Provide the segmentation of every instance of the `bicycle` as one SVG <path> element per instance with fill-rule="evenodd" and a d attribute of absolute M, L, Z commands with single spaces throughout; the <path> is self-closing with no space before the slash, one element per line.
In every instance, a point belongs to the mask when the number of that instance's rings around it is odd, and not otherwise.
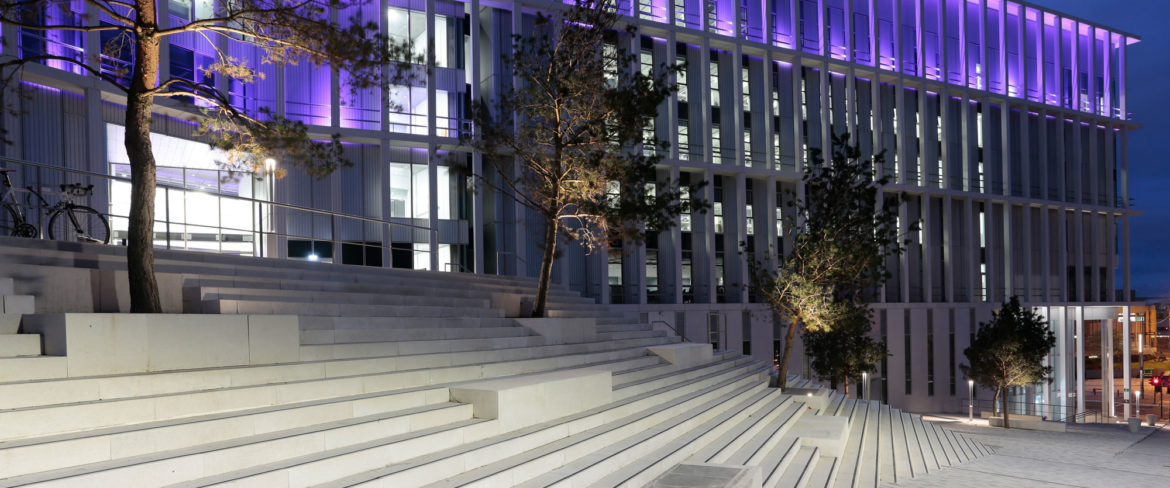
<path fill-rule="evenodd" d="M 29 193 L 27 200 L 29 206 L 45 210 L 48 220 L 48 238 L 55 240 L 108 244 L 110 239 L 110 226 L 105 217 L 98 211 L 90 207 L 73 203 L 72 197 L 86 197 L 93 193 L 93 185 L 84 186 L 76 183 L 59 185 L 65 198 L 51 205 L 41 193 L 31 186 L 25 187 Z M 11 226 L 6 226 L 0 223 L 0 232 L 6 231 L 14 237 L 35 238 L 41 235 L 40 229 L 30 221 L 17 202 L 15 189 L 9 176 L 13 169 L 0 169 L 0 180 L 3 184 L 4 193 L 0 197 L 0 203 L 6 210 L 12 222 Z M 40 203 L 34 204 L 31 197 L 35 195 Z"/>

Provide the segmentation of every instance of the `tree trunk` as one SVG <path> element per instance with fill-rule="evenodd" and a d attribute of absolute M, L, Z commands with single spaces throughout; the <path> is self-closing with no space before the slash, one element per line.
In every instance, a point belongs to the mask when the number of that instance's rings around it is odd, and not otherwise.
<path fill-rule="evenodd" d="M 798 320 L 792 320 L 789 325 L 786 334 L 786 338 L 783 351 L 779 360 L 778 371 L 778 380 L 777 385 L 781 388 L 785 388 L 788 369 L 788 365 L 791 354 L 793 344 Z"/>
<path fill-rule="evenodd" d="M 997 386 L 994 393 L 992 407 L 993 405 L 993 414 L 998 414 L 1000 407 L 998 401 L 1000 393 L 1000 388 Z"/>
<path fill-rule="evenodd" d="M 849 389 L 850 384 L 850 380 L 847 374 L 844 378 L 844 394 L 847 398 L 849 396 L 850 388 Z"/>
<path fill-rule="evenodd" d="M 152 150 L 150 138 L 152 116 L 153 96 L 147 93 L 157 82 L 159 55 L 159 44 L 157 38 L 139 33 L 134 64 L 134 71 L 127 102 L 125 144 L 131 170 L 131 202 L 128 220 L 127 264 L 132 313 L 161 313 L 161 308 L 157 283 L 154 271 L 153 236 L 156 184 L 156 165 Z M 137 17 L 152 25 L 155 18 L 155 3 L 151 0 L 136 0 Z M 156 26 L 150 25 L 143 29 L 152 31 Z"/>
<path fill-rule="evenodd" d="M 542 317 L 546 315 L 547 298 L 551 279 L 552 268 L 555 260 L 555 254 L 557 242 L 557 231 L 558 221 L 554 218 L 548 220 L 545 231 L 544 242 L 544 250 L 542 258 L 537 294 L 532 313 L 532 317 Z"/>
<path fill-rule="evenodd" d="M 1006 405 L 1007 401 L 1007 393 L 1006 388 L 1002 387 L 997 389 L 997 397 L 1000 396 L 998 391 L 1003 390 L 1002 398 L 1004 399 L 1004 403 L 1002 408 L 1003 414 L 1003 428 L 1008 429 L 1010 428 L 1009 418 L 1009 414 L 1008 409 Z"/>

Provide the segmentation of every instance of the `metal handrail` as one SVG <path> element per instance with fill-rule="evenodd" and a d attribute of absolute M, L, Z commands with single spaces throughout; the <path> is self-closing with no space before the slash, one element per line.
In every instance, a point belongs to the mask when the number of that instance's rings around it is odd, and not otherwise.
<path fill-rule="evenodd" d="M 511 251 L 496 251 L 496 274 L 499 275 L 501 274 L 500 260 L 501 255 L 511 255 L 516 259 L 524 264 L 525 268 L 528 266 L 528 262 L 524 258 L 520 256 L 515 252 Z"/>
<path fill-rule="evenodd" d="M 330 211 L 318 209 L 291 204 L 240 196 L 226 195 L 178 186 L 162 184 L 156 184 L 156 188 L 165 188 L 200 193 L 265 205 L 274 207 L 340 217 L 374 223 L 404 227 L 437 233 L 437 229 L 399 222 L 394 222 L 376 218 Z M 131 182 L 130 178 L 123 177 L 84 170 L 56 166 L 8 157 L 0 156 L 0 161 L 53 170 L 68 173 L 107 179 L 115 181 Z"/>
<path fill-rule="evenodd" d="M 156 211 L 155 225 L 165 227 L 163 238 L 155 237 L 155 241 L 166 241 L 165 247 L 169 249 L 173 238 L 172 224 L 184 229 L 207 228 L 215 237 L 213 241 L 219 243 L 220 251 L 224 251 L 223 243 L 232 242 L 224 239 L 233 235 L 252 236 L 252 252 L 258 256 L 276 257 L 282 253 L 266 254 L 266 239 L 278 238 L 331 243 L 335 251 L 333 262 L 344 264 L 338 252 L 350 241 L 343 240 L 339 234 L 344 225 L 377 225 L 387 231 L 397 226 L 410 231 L 428 231 L 431 241 L 438 240 L 438 229 L 404 222 L 342 213 L 265 200 L 170 184 L 155 184 L 163 201 L 162 207 Z M 247 205 L 252 208 L 253 228 L 235 228 L 222 221 L 207 224 L 182 220 L 173 222 L 170 215 L 171 199 L 169 195 L 172 190 L 215 197 L 226 204 L 231 203 Z M 127 177 L 84 170 L 57 166 L 0 156 L 0 163 L 10 163 L 5 166 L 22 166 L 35 169 L 35 173 L 30 181 L 21 181 L 16 186 L 26 185 L 43 186 L 47 170 L 57 172 L 64 182 L 75 178 L 97 178 L 111 182 L 131 182 Z M 316 218 L 328 217 L 328 237 L 317 237 L 315 230 L 310 230 L 307 235 L 278 231 L 274 228 L 266 229 L 263 224 L 263 214 L 267 211 L 301 212 L 316 222 Z M 129 216 L 112 214 L 106 209 L 99 209 L 100 213 L 110 219 L 123 219 Z M 388 252 L 392 247 L 388 244 L 362 244 L 366 247 L 378 248 Z M 188 241 L 184 230 L 180 241 Z M 382 266 L 392 266 L 393 262 L 384 262 Z"/>
<path fill-rule="evenodd" d="M 1058 422 L 1071 423 L 1078 423 L 1078 421 L 1083 421 L 1091 415 L 1095 417 L 1094 422 L 1100 422 L 1103 417 L 1103 413 L 1101 411 L 1093 410 L 1084 410 L 1086 411 L 1079 412 L 1073 415 L 1057 420 Z"/>
<path fill-rule="evenodd" d="M 650 323 L 652 325 L 661 323 L 667 327 L 671 330 L 678 336 L 682 339 L 682 342 L 691 342 L 685 335 L 685 333 L 683 333 L 678 330 L 669 323 L 664 320 L 655 320 Z"/>
<path fill-rule="evenodd" d="M 453 266 L 457 267 L 461 272 L 472 272 L 467 268 L 463 264 L 455 262 L 446 262 L 445 265 L 446 271 L 450 272 L 452 267 Z"/>

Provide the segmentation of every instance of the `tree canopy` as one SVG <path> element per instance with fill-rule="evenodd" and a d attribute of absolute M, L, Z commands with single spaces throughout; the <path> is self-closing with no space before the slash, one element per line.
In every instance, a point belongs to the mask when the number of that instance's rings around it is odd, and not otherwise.
<path fill-rule="evenodd" d="M 479 182 L 501 189 L 520 204 L 538 213 L 545 220 L 541 269 L 533 316 L 544 315 L 552 267 L 556 258 L 558 241 L 577 242 L 588 251 L 603 250 L 616 240 L 642 241 L 646 232 L 665 230 L 674 224 L 680 212 L 704 209 L 704 202 L 697 198 L 682 199 L 684 190 L 695 196 L 700 184 L 680 188 L 677 182 L 656 178 L 655 167 L 669 147 L 655 135 L 654 122 L 658 109 L 676 89 L 671 76 L 682 67 L 673 63 L 641 68 L 638 58 L 624 47 L 634 30 L 619 30 L 617 13 L 606 0 L 579 0 L 576 5 L 545 14 L 538 14 L 531 35 L 514 35 L 512 53 L 503 59 L 516 81 L 491 100 L 479 100 L 473 111 L 474 131 L 464 137 L 463 143 L 482 152 L 497 174 L 495 179 L 481 178 Z"/>
<path fill-rule="evenodd" d="M 851 381 L 860 377 L 862 373 L 875 371 L 880 361 L 888 355 L 885 342 L 875 339 L 869 335 L 872 328 L 872 312 L 865 304 L 851 303 L 842 317 L 829 330 L 805 330 L 802 335 L 805 352 L 811 359 L 810 366 L 820 379 L 830 382 L 831 387 L 836 388 L 840 384 L 844 385 L 845 394 L 848 395 Z"/>
<path fill-rule="evenodd" d="M 789 211 L 783 215 L 785 248 L 776 250 L 775 265 L 761 259 L 750 263 L 750 281 L 753 292 L 769 304 L 775 313 L 788 322 L 785 345 L 779 361 L 779 386 L 784 386 L 796 331 L 827 332 L 856 313 L 855 308 L 865 304 L 869 295 L 887 280 L 886 257 L 904 250 L 897 229 L 896 196 L 884 196 L 880 189 L 889 182 L 885 177 L 875 178 L 873 169 L 884 164 L 884 154 L 863 155 L 858 145 L 850 142 L 848 134 L 834 134 L 828 162 L 820 149 L 811 149 L 802 180 L 804 196 L 787 195 Z"/>
<path fill-rule="evenodd" d="M 153 264 L 153 236 L 156 166 L 150 140 L 155 101 L 165 99 L 175 108 L 187 110 L 201 126 L 199 133 L 214 147 L 227 150 L 227 169 L 249 171 L 273 156 L 284 164 L 320 176 L 350 164 L 343 156 L 338 134 L 318 141 L 301 121 L 292 121 L 266 109 L 251 111 L 240 108 L 222 88 L 233 83 L 252 84 L 263 77 L 262 64 L 288 65 L 306 63 L 339 71 L 351 91 L 410 81 L 421 72 L 417 64 L 426 62 L 408 41 L 393 41 L 376 19 L 362 19 L 347 12 L 360 12 L 365 0 L 242 0 L 205 2 L 207 9 L 184 19 L 168 14 L 165 3 L 152 0 L 82 0 L 86 15 L 65 14 L 75 2 L 67 0 L 1 0 L 0 23 L 33 33 L 72 32 L 101 34 L 100 54 L 121 61 L 109 65 L 77 56 L 26 50 L 21 57 L 0 62 L 0 81 L 6 89 L 18 88 L 24 70 L 29 64 L 54 63 L 67 65 L 101 81 L 102 88 L 124 97 L 126 135 L 125 139 L 131 174 L 131 201 L 127 247 L 132 312 L 161 312 Z M 214 51 L 214 63 L 193 67 L 205 76 L 184 78 L 173 73 L 161 79 L 160 50 L 164 40 L 186 35 L 203 36 Z M 256 47 L 261 54 L 254 59 L 240 59 L 220 44 L 241 43 Z M 217 86 L 216 78 L 229 82 Z"/>
<path fill-rule="evenodd" d="M 1007 401 L 1007 388 L 1015 386 L 1027 386 L 1046 380 L 1051 381 L 1052 367 L 1044 365 L 1044 360 L 1055 345 L 1055 335 L 1044 318 L 1029 308 L 1021 306 L 1018 297 L 1014 296 L 997 311 L 989 322 L 980 324 L 972 344 L 963 351 L 969 363 L 961 366 L 961 370 L 976 383 L 996 389 L 995 398 Z M 1008 408 L 1003 408 L 1004 427 L 1009 428 Z"/>

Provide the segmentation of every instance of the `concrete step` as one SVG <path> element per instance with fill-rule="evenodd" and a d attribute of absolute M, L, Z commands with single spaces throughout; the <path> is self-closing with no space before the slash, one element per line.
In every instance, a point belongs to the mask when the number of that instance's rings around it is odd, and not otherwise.
<path fill-rule="evenodd" d="M 544 336 L 529 335 L 525 336 L 513 336 L 461 339 L 454 338 L 450 339 L 407 341 L 355 342 L 334 344 L 302 345 L 300 358 L 307 361 L 412 355 L 496 350 L 500 349 L 533 347 L 545 345 L 547 341 Z"/>
<path fill-rule="evenodd" d="M 38 334 L 0 334 L 0 358 L 10 358 L 32 356 L 37 356 L 41 355 L 41 336 Z"/>
<path fill-rule="evenodd" d="M 704 376 L 713 370 L 730 366 L 737 366 L 749 363 L 752 361 L 742 356 L 718 360 L 702 365 L 684 369 L 679 369 L 673 366 L 663 367 L 658 370 L 660 374 L 641 379 L 631 379 L 615 376 L 613 396 L 614 400 L 627 398 L 641 394 L 647 391 L 682 383 L 695 378 Z"/>
<path fill-rule="evenodd" d="M 27 438 L 140 423 L 360 394 L 588 365 L 604 366 L 609 362 L 630 359 L 638 360 L 632 367 L 645 365 L 645 345 L 637 344 L 622 348 L 603 342 L 477 352 L 438 354 L 369 360 L 328 361 L 257 367 L 225 368 L 164 373 L 0 384 L 0 423 L 14 427 L 0 431 L 0 440 Z M 7 362 L 62 358 L 0 359 L 0 364 Z"/>
<path fill-rule="evenodd" d="M 320 262 L 313 262 L 175 250 L 156 249 L 156 271 L 169 272 L 166 267 L 183 265 L 194 266 L 216 271 L 220 274 L 255 275 L 259 272 L 277 270 L 288 273 L 299 273 L 299 276 L 318 275 L 333 277 L 344 275 L 353 278 L 390 275 L 408 277 L 432 274 L 457 275 L 472 275 L 468 273 L 446 273 L 394 268 L 381 268 L 339 265 Z M 19 239 L 0 235 L 0 256 L 21 260 L 26 264 L 61 265 L 102 269 L 125 269 L 125 247 L 70 243 L 66 245 L 53 241 Z M 487 282 L 508 283 L 535 286 L 535 278 L 510 276 L 484 275 L 480 274 L 475 279 Z M 84 262 L 75 259 L 78 254 L 86 256 Z M 563 289 L 563 285 L 553 283 L 554 288 Z"/>
<path fill-rule="evenodd" d="M 794 446 L 794 449 L 788 451 L 782 466 L 778 466 L 764 482 L 763 486 L 768 488 L 781 487 L 801 487 L 806 486 L 808 481 L 812 476 L 812 472 L 815 466 L 815 461 L 820 457 L 818 448 L 807 446 Z"/>
<path fill-rule="evenodd" d="M 888 418 L 891 437 L 891 452 L 893 459 L 895 471 L 895 481 L 900 480 L 908 480 L 914 476 L 914 470 L 910 459 L 909 448 L 902 419 L 901 412 L 888 406 L 884 406 L 883 410 L 884 416 Z"/>
<path fill-rule="evenodd" d="M 644 330 L 646 331 L 631 331 L 609 332 L 600 332 L 596 335 L 599 339 L 612 340 L 619 340 L 636 339 L 652 337 L 666 337 L 667 333 L 664 331 Z"/>
<path fill-rule="evenodd" d="M 760 464 L 765 458 L 770 453 L 807 411 L 803 403 L 793 402 L 788 402 L 781 405 L 779 412 L 766 423 L 747 432 L 751 438 L 738 440 L 732 445 L 726 446 L 709 458 L 714 463 L 739 465 Z"/>
<path fill-rule="evenodd" d="M 523 327 L 443 327 L 433 328 L 357 329 L 347 329 L 323 331 L 301 330 L 301 345 L 363 343 L 397 341 L 414 341 L 459 340 L 531 336 L 533 332 Z"/>
<path fill-rule="evenodd" d="M 439 320 L 427 317 L 355 317 L 302 315 L 298 317 L 301 331 L 326 332 L 333 333 L 340 331 L 354 331 L 389 330 L 434 330 L 439 331 L 449 328 L 457 328 L 504 327 L 520 329 L 513 318 L 499 317 L 445 317 Z"/>
<path fill-rule="evenodd" d="M 737 452 L 765 429 L 772 429 L 792 419 L 800 406 L 792 401 L 791 396 L 780 394 L 770 396 L 766 405 L 723 435 L 692 455 L 688 462 L 697 463 L 711 463 L 720 464 Z"/>
<path fill-rule="evenodd" d="M 920 476 L 929 472 L 926 465 L 925 452 L 919 442 L 914 421 L 910 414 L 898 411 L 898 415 L 903 433 L 904 443 L 910 467 L 910 477 Z"/>
<path fill-rule="evenodd" d="M 19 331 L 22 320 L 24 314 L 14 313 L 10 314 L 0 313 L 0 335 L 17 334 Z"/>
<path fill-rule="evenodd" d="M 464 436 L 461 444 L 420 456 L 410 453 L 408 462 L 403 462 L 401 454 L 389 458 L 375 457 L 360 458 L 344 453 L 332 459 L 318 458 L 306 463 L 267 466 L 231 477 L 222 477 L 212 481 L 234 480 L 235 486 L 270 486 L 272 480 L 303 479 L 307 476 L 314 476 L 313 482 L 328 486 L 348 486 L 365 483 L 384 486 L 417 486 L 449 478 L 455 473 L 494 462 L 512 455 L 528 452 L 567 436 L 574 430 L 600 424 L 631 407 L 646 408 L 646 404 L 635 406 L 630 401 L 625 405 L 608 405 L 576 415 L 515 431 L 476 438 Z M 711 400 L 719 397 L 730 388 L 738 384 L 734 378 L 744 382 L 742 372 L 733 371 L 722 380 L 730 383 L 720 388 L 708 389 L 703 398 Z M 344 465 L 346 470 L 361 473 L 328 482 L 325 478 L 336 470 L 329 467 Z M 661 391 L 659 395 L 672 395 L 672 391 Z M 669 412 L 662 412 L 661 416 L 669 416 Z"/>
<path fill-rule="evenodd" d="M 477 458 L 467 458 L 468 467 L 480 466 L 454 477 L 438 475 L 433 477 L 434 486 L 514 486 L 561 466 L 565 466 L 589 456 L 597 449 L 612 446 L 643 433 L 648 429 L 705 403 L 723 401 L 737 392 L 758 391 L 761 385 L 760 379 L 744 376 L 751 368 L 735 368 L 718 372 L 690 383 L 685 388 L 665 388 L 613 403 L 602 410 L 566 420 L 571 428 L 568 436 L 561 435 L 537 448 L 514 447 L 492 450 L 495 460 L 490 462 Z M 414 472 L 420 475 L 422 466 L 412 467 L 394 467 L 341 481 L 377 480 L 381 486 L 396 486 Z M 474 450 L 460 455 L 476 454 Z M 345 486 L 339 483 L 329 486 Z"/>
<path fill-rule="evenodd" d="M 438 281 L 413 278 L 407 281 L 394 279 L 357 281 L 348 280 L 342 281 L 322 279 L 294 279 L 206 275 L 189 275 L 183 282 L 184 288 L 196 288 L 256 290 L 278 290 L 300 292 L 316 291 L 397 295 L 424 295 L 438 287 L 446 297 L 479 299 L 490 298 L 492 292 L 509 293 L 535 293 L 535 283 L 530 286 L 505 283 L 488 282 L 482 286 L 476 283 L 474 278 L 459 280 L 463 286 L 453 287 L 448 276 L 442 275 Z M 552 288 L 549 293 L 550 306 L 574 306 L 592 303 L 589 298 L 580 297 L 577 293 L 566 289 Z M 463 279 L 468 275 L 457 275 Z"/>
<path fill-rule="evenodd" d="M 753 403 L 768 392 L 765 384 L 757 383 L 736 390 L 723 398 L 719 398 L 697 405 L 670 418 L 657 423 L 622 441 L 610 444 L 588 456 L 536 477 L 518 486 L 527 487 L 546 486 L 555 484 L 573 486 L 643 486 L 674 464 L 669 462 L 673 457 L 680 461 L 699 448 L 692 442 L 704 432 L 695 430 L 696 425 L 719 429 L 719 423 L 711 422 L 730 410 L 745 408 L 743 403 Z"/>
<path fill-rule="evenodd" d="M 62 357 L 36 356 L 30 357 L 0 358 L 0 384 L 11 382 L 22 382 L 51 379 L 64 378 L 67 374 L 67 359 Z M 0 394 L 0 404 L 9 399 Z"/>
<path fill-rule="evenodd" d="M 256 408 L 227 414 L 215 414 L 119 427 L 92 430 L 70 435 L 61 435 L 17 441 L 0 442 L 0 471 L 10 476 L 15 476 L 80 466 L 100 462 L 111 468 L 120 460 L 132 465 L 133 458 L 213 444 L 223 447 L 240 444 L 243 440 L 253 436 L 285 433 L 328 423 L 357 421 L 357 424 L 396 417 L 401 424 L 398 429 L 410 428 L 412 415 L 388 415 L 396 412 L 423 408 L 418 412 L 429 412 L 425 407 L 448 407 L 450 394 L 447 388 L 436 387 L 358 395 L 269 407 Z M 69 452 L 70 456 L 53 456 L 60 452 Z"/>
<path fill-rule="evenodd" d="M 31 295 L 2 295 L 0 298 L 0 313 L 9 314 L 31 314 L 36 313 L 35 306 L 35 297 Z"/>
<path fill-rule="evenodd" d="M 849 415 L 850 419 L 848 439 L 842 456 L 838 462 L 837 475 L 832 486 L 843 488 L 854 486 L 857 481 L 858 469 L 862 448 L 862 444 L 867 419 L 866 412 L 871 403 L 863 401 L 854 401 Z"/>
<path fill-rule="evenodd" d="M 266 299 L 253 300 L 249 299 L 234 300 L 221 299 L 203 301 L 203 313 L 240 314 L 269 314 L 368 317 L 428 317 L 435 318 L 468 317 L 504 317 L 503 310 L 486 308 L 432 306 L 362 305 L 356 304 L 314 303 L 294 302 Z"/>
<path fill-rule="evenodd" d="M 814 465 L 809 477 L 806 478 L 805 482 L 798 486 L 815 488 L 819 488 L 832 486 L 833 482 L 833 478 L 837 470 L 838 459 L 830 456 L 822 455 L 814 459 Z"/>
<path fill-rule="evenodd" d="M 314 303 L 363 304 L 416 306 L 420 305 L 477 308 L 490 308 L 490 300 L 479 298 L 452 297 L 434 294 L 433 290 L 422 288 L 415 288 L 417 294 L 398 294 L 346 292 L 311 290 L 291 290 L 252 288 L 199 287 L 186 289 L 192 294 L 198 293 L 200 300 L 228 299 L 237 300 L 265 300 L 294 301 Z"/>
<path fill-rule="evenodd" d="M 143 458 L 91 464 L 84 467 L 38 473 L 8 480 L 19 484 L 51 481 L 54 486 L 72 487 L 113 486 L 154 486 L 162 479 L 169 486 L 202 486 L 211 482 L 226 482 L 239 478 L 241 473 L 273 465 L 290 465 L 298 468 L 285 476 L 283 484 L 306 485 L 327 480 L 348 470 L 353 461 L 363 459 L 379 463 L 409 458 L 418 454 L 461 443 L 464 439 L 490 432 L 495 422 L 472 418 L 470 405 L 452 403 L 404 410 L 387 415 L 317 425 L 312 427 L 252 436 L 242 441 L 212 444 L 191 449 L 156 453 Z M 263 485 L 272 486 L 273 478 L 268 477 Z"/>
<path fill-rule="evenodd" d="M 722 410 L 722 412 L 697 426 L 699 415 L 682 420 L 691 426 L 689 430 L 671 440 L 664 446 L 638 458 L 632 462 L 627 462 L 619 469 L 599 480 L 597 484 L 604 486 L 645 486 L 677 464 L 684 461 L 705 449 L 713 442 L 720 442 L 725 434 L 737 431 L 739 426 L 754 417 L 758 418 L 768 413 L 768 408 L 775 404 L 775 400 L 783 400 L 786 396 L 775 389 L 761 388 L 734 405 L 730 399 L 712 410 Z"/>
<path fill-rule="evenodd" d="M 597 332 L 619 332 L 642 331 L 652 330 L 652 328 L 649 324 L 635 323 L 624 323 L 620 324 L 597 324 Z"/>

